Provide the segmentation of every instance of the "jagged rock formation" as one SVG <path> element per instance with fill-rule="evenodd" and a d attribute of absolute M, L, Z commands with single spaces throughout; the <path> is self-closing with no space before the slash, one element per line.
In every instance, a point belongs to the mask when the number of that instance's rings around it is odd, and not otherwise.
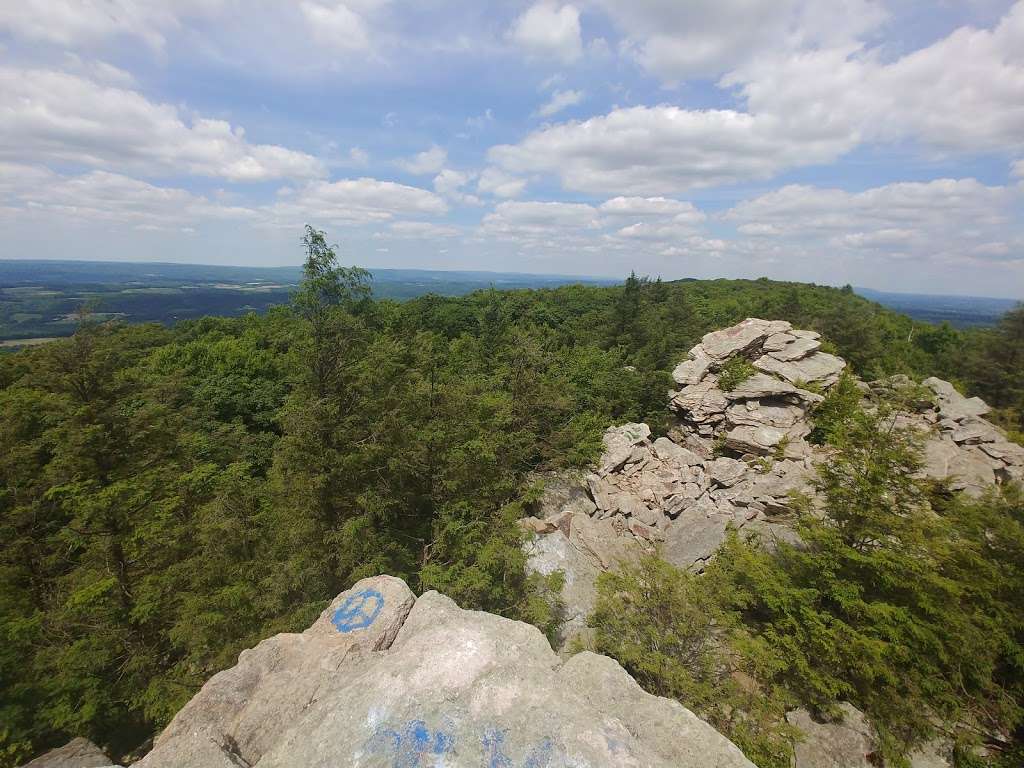
<path fill-rule="evenodd" d="M 50 751 L 26 764 L 21 768 L 115 768 L 110 759 L 101 749 L 87 739 L 78 737 L 61 747 Z"/>
<path fill-rule="evenodd" d="M 601 767 L 754 768 L 736 746 L 677 702 L 649 695 L 612 659 L 586 652 L 562 662 L 536 627 L 489 614 L 459 609 L 450 599 L 431 591 L 416 599 L 402 581 L 385 575 L 363 580 L 337 598 L 305 633 L 277 635 L 242 653 L 236 666 L 211 678 L 159 737 L 152 752 L 137 764 L 140 768 L 285 768 L 392 767 L 553 768 L 567 765 Z"/>
<path fill-rule="evenodd" d="M 788 322 L 753 319 L 707 335 L 672 372 L 678 388 L 669 394 L 669 406 L 679 419 L 667 437 L 652 439 L 647 424 L 627 424 L 607 429 L 604 438 L 605 450 L 597 469 L 577 482 L 566 477 L 550 478 L 559 490 L 545 495 L 533 517 L 522 524 L 540 535 L 528 545 L 530 568 L 543 574 L 560 569 L 565 573 L 568 616 L 562 635 L 563 641 L 583 631 L 596 598 L 595 575 L 656 547 L 674 565 L 699 571 L 724 540 L 728 526 L 760 532 L 768 542 L 795 539 L 791 524 L 793 493 L 813 498 L 816 465 L 828 456 L 828 448 L 806 442 L 813 427 L 813 409 L 845 371 L 845 361 L 822 350 L 818 333 L 793 329 Z M 1000 429 L 981 418 L 990 409 L 980 398 L 964 398 L 949 383 L 930 377 L 920 387 L 903 375 L 860 385 L 868 408 L 880 396 L 900 391 L 907 406 L 898 416 L 899 426 L 920 431 L 924 445 L 924 476 L 948 482 L 951 488 L 977 496 L 995 483 L 1024 480 L 1024 448 L 1008 441 Z M 756 372 L 727 391 L 720 386 L 723 371 L 736 357 L 744 357 Z"/>

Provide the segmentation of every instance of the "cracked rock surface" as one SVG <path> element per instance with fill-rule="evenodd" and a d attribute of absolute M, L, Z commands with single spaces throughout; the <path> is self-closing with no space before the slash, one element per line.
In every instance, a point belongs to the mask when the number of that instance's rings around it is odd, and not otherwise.
<path fill-rule="evenodd" d="M 158 739 L 152 752 L 138 764 L 142 768 L 239 768 L 427 767 L 431 766 L 539 768 L 562 766 L 681 768 L 754 768 L 735 745 L 677 702 L 647 694 L 614 660 L 585 651 L 562 662 L 536 627 L 485 613 L 463 610 L 435 591 L 415 598 L 403 581 L 385 575 L 363 580 L 337 597 L 312 627 L 300 634 L 279 634 L 242 653 L 236 666 L 211 678 Z"/>

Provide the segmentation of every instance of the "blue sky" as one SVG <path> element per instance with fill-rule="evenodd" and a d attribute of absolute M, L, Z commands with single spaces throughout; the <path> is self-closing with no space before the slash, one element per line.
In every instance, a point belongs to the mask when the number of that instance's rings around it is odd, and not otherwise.
<path fill-rule="evenodd" d="M 0 5 L 0 258 L 118 259 L 264 265 L 301 263 L 299 236 L 305 222 L 326 230 L 346 261 L 370 267 L 448 268 L 622 276 L 631 270 L 664 278 L 760 276 L 911 291 L 1024 297 L 1024 0 L 597 0 L 524 2 L 357 0 L 24 0 Z"/>

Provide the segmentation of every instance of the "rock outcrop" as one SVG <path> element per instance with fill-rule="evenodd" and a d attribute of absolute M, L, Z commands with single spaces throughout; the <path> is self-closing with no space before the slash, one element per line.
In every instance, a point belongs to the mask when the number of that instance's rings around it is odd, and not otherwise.
<path fill-rule="evenodd" d="M 733 327 L 707 334 L 672 373 L 678 388 L 669 394 L 669 407 L 678 419 L 669 436 L 653 439 L 647 424 L 625 424 L 607 429 L 604 438 L 605 452 L 595 470 L 579 480 L 563 476 L 546 478 L 559 491 L 545 494 L 534 517 L 523 524 L 540 535 L 528 545 L 530 568 L 544 574 L 560 568 L 565 574 L 568 617 L 562 636 L 563 642 L 581 632 L 596 600 L 595 579 L 599 573 L 657 548 L 670 563 L 699 572 L 724 540 L 728 527 L 759 532 L 767 542 L 796 539 L 791 523 L 794 494 L 814 500 L 816 466 L 828 456 L 828 448 L 807 443 L 813 427 L 813 410 L 844 373 L 845 361 L 822 350 L 817 332 L 793 329 L 789 323 L 751 318 Z M 881 397 L 903 403 L 897 426 L 919 431 L 924 445 L 924 476 L 947 482 L 951 488 L 976 496 L 997 483 L 1024 480 L 1024 447 L 1009 442 L 1002 431 L 982 418 L 989 408 L 981 399 L 961 396 L 950 383 L 930 377 L 920 386 L 903 375 L 868 384 L 858 383 L 869 409 Z M 722 371 L 737 355 L 746 359 L 756 373 L 727 390 L 719 386 Z"/>
<path fill-rule="evenodd" d="M 26 764 L 21 768 L 114 768 L 110 759 L 101 749 L 87 739 L 78 737 L 61 747 L 50 751 Z"/>
<path fill-rule="evenodd" d="M 138 768 L 284 768 L 393 767 L 552 768 L 569 765 L 599 767 L 754 768 L 736 746 L 677 702 L 646 694 L 614 660 L 585 651 L 562 662 L 536 627 L 489 614 L 462 610 L 449 599 L 432 591 L 416 599 L 401 580 L 381 576 L 363 580 L 336 598 L 315 623 L 303 633 L 277 635 L 242 653 L 236 666 L 213 677 L 173 720 Z"/>
<path fill-rule="evenodd" d="M 786 721 L 800 731 L 800 738 L 794 745 L 793 768 L 877 768 L 880 762 L 878 737 L 864 713 L 848 702 L 839 702 L 839 717 L 833 721 L 821 721 L 814 719 L 806 709 L 799 709 L 787 712 Z M 940 739 L 923 745 L 907 756 L 911 768 L 952 768 L 952 745 Z"/>

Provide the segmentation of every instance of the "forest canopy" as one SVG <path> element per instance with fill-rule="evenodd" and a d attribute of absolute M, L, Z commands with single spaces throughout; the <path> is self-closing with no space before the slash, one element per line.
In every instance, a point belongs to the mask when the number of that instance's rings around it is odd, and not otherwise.
<path fill-rule="evenodd" d="M 612 422 L 647 421 L 658 434 L 668 428 L 664 402 L 672 368 L 703 334 L 753 316 L 783 319 L 815 331 L 865 380 L 896 373 L 941 376 L 996 406 L 999 421 L 1019 436 L 1024 427 L 1024 310 L 1011 312 L 997 329 L 964 331 L 914 322 L 842 289 L 768 281 L 660 281 L 630 276 L 621 286 L 478 292 L 458 299 L 426 296 L 403 303 L 372 299 L 372 276 L 363 269 L 342 267 L 323 233 L 307 229 L 304 281 L 290 305 L 239 318 L 205 318 L 168 327 L 83 320 L 72 337 L 0 358 L 0 766 L 81 734 L 128 755 L 163 726 L 211 674 L 232 664 L 240 651 L 272 633 L 305 627 L 333 596 L 364 576 L 385 572 L 406 579 L 415 590 L 438 589 L 464 605 L 549 626 L 554 617 L 554 586 L 526 577 L 517 519 L 536 494 L 535 471 L 585 466 L 599 454 L 601 433 Z M 757 610 L 759 621 L 772 626 L 784 620 L 777 607 L 758 608 L 750 596 L 729 607 L 730 615 Z M 793 556 L 792 570 L 816 567 Z M 806 681 L 816 695 L 829 682 Z"/>

